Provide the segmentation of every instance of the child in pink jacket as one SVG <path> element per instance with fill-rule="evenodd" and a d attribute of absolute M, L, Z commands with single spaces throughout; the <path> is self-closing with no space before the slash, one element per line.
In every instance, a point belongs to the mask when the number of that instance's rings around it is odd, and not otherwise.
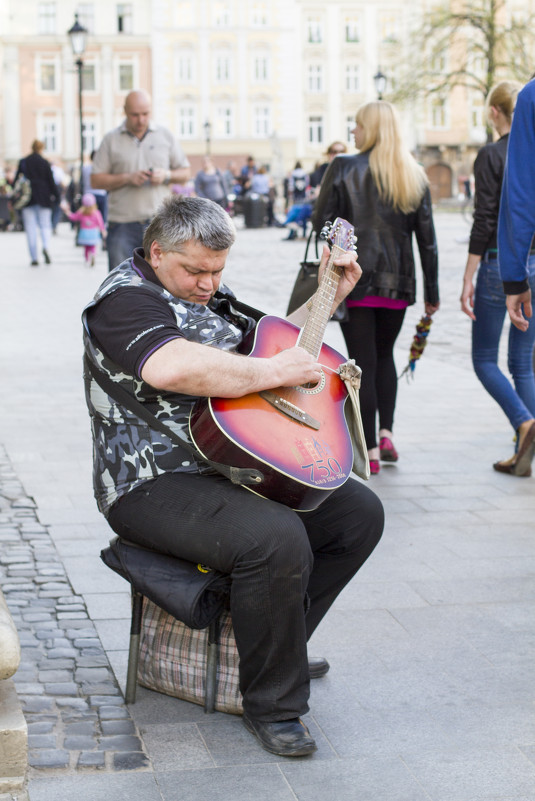
<path fill-rule="evenodd" d="M 95 196 L 91 193 L 85 193 L 82 198 L 82 205 L 78 211 L 73 213 L 66 202 L 62 203 L 61 206 L 65 214 L 71 221 L 79 223 L 79 230 L 77 240 L 77 245 L 83 245 L 85 250 L 85 261 L 86 265 L 94 266 L 96 247 L 99 243 L 106 235 L 106 230 L 101 213 L 97 208 Z"/>

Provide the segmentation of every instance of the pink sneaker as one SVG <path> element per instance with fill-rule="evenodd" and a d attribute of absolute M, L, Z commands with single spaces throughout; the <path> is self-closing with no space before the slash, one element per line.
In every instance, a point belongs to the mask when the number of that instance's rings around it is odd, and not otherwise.
<path fill-rule="evenodd" d="M 370 474 L 373 475 L 377 475 L 380 471 L 380 465 L 379 460 L 374 459 L 370 459 L 369 461 L 370 469 Z"/>
<path fill-rule="evenodd" d="M 398 458 L 398 453 L 389 437 L 382 437 L 379 442 L 380 456 L 380 460 L 388 462 L 397 462 Z"/>

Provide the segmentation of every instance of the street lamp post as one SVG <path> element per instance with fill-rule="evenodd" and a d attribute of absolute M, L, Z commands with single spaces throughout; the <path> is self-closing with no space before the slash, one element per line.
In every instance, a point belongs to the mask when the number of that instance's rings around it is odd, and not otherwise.
<path fill-rule="evenodd" d="M 208 120 L 203 124 L 205 134 L 206 148 L 206 156 L 210 155 L 211 135 L 211 124 Z"/>
<path fill-rule="evenodd" d="M 377 73 L 373 77 L 378 100 L 382 100 L 384 91 L 385 91 L 387 81 L 387 77 L 382 73 L 379 66 Z"/>
<path fill-rule="evenodd" d="M 72 51 L 77 58 L 75 63 L 78 71 L 78 90 L 79 112 L 80 146 L 80 166 L 79 187 L 80 197 L 83 193 L 82 179 L 84 152 L 83 129 L 82 81 L 83 62 L 82 57 L 85 51 L 88 31 L 78 22 L 78 14 L 75 14 L 75 20 L 74 24 L 67 33 L 70 39 Z"/>

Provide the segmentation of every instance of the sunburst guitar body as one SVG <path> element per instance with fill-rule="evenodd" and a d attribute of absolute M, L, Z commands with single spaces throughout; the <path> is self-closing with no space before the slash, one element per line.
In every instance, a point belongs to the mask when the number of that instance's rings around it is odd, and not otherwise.
<path fill-rule="evenodd" d="M 299 511 L 313 510 L 332 492 L 346 482 L 352 470 L 353 450 L 344 412 L 347 390 L 338 372 L 339 365 L 347 360 L 333 348 L 322 342 L 341 271 L 332 264 L 339 253 L 349 249 L 354 241 L 353 230 L 345 221 L 337 219 L 326 235 L 333 248 L 307 321 L 302 329 L 283 319 L 271 316 L 262 317 L 255 330 L 250 357 L 268 358 L 283 350 L 299 345 L 315 356 L 322 366 L 321 377 L 318 384 L 277 388 L 236 398 L 201 398 L 195 406 L 190 417 L 190 434 L 197 448 L 206 458 L 238 467 L 258 469 L 264 478 L 259 484 L 246 487 L 261 496 L 277 501 Z"/>

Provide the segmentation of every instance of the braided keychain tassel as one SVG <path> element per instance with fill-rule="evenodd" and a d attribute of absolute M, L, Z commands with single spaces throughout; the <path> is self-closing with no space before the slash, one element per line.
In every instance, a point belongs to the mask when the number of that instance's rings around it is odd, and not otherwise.
<path fill-rule="evenodd" d="M 421 357 L 427 343 L 427 339 L 432 322 L 432 317 L 428 315 L 424 315 L 420 320 L 416 327 L 416 333 L 411 344 L 408 363 L 398 378 L 406 374 L 408 381 L 413 375 L 417 360 Z"/>

